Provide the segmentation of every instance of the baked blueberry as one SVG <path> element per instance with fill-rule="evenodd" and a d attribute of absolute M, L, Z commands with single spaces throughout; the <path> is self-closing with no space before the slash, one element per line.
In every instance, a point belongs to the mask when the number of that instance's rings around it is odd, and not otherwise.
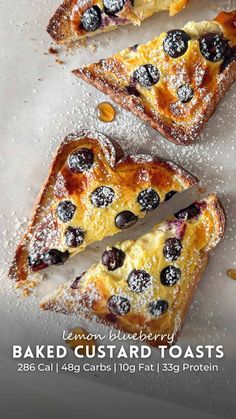
<path fill-rule="evenodd" d="M 174 266 L 170 265 L 169 265 L 161 271 L 160 276 L 160 282 L 161 280 L 162 285 L 166 286 L 170 286 L 169 287 L 174 285 L 179 281 L 181 277 L 181 273 L 180 269 Z"/>
<path fill-rule="evenodd" d="M 223 38 L 224 37 L 220 35 L 215 33 L 209 33 L 200 37 L 199 42 L 200 51 L 203 56 L 203 57 L 212 62 L 217 62 L 221 60 L 222 59 L 224 59 L 227 54 L 229 48 L 227 40 Z"/>
<path fill-rule="evenodd" d="M 184 31 L 179 29 L 175 30 L 171 30 L 167 32 L 167 36 L 165 38 L 163 42 L 163 46 L 165 53 L 172 57 L 173 58 L 177 58 L 181 56 L 187 51 L 188 47 L 188 42 L 190 39 L 189 35 Z"/>
<path fill-rule="evenodd" d="M 138 219 L 138 218 L 133 212 L 126 210 L 127 211 L 123 211 L 118 214 L 115 219 L 115 223 L 116 227 L 122 230 L 130 227 L 136 223 Z"/>
<path fill-rule="evenodd" d="M 165 196 L 165 201 L 167 201 L 171 199 L 171 198 L 178 192 L 173 190 L 168 192 L 167 192 Z"/>
<path fill-rule="evenodd" d="M 75 280 L 71 283 L 70 288 L 75 289 L 79 288 L 78 287 L 78 285 L 83 276 L 85 275 L 86 271 L 82 272 L 79 276 L 75 278 Z"/>
<path fill-rule="evenodd" d="M 160 202 L 160 198 L 158 194 L 155 190 L 151 188 L 147 188 L 139 193 L 137 200 L 137 201 L 140 205 L 142 209 L 142 211 L 151 211 L 158 207 L 158 206 Z"/>
<path fill-rule="evenodd" d="M 105 13 L 109 15 L 115 15 L 120 12 L 123 8 L 125 4 L 125 0 L 103 0 L 104 8 Z"/>
<path fill-rule="evenodd" d="M 80 148 L 82 149 L 75 150 L 69 157 L 68 163 L 70 170 L 74 173 L 81 173 L 85 171 L 88 171 L 92 166 L 94 161 L 94 157 L 93 153 L 90 149 L 84 148 Z"/>
<path fill-rule="evenodd" d="M 131 48 L 130 46 L 131 51 L 136 52 L 138 48 L 139 44 L 134 44 Z"/>
<path fill-rule="evenodd" d="M 70 226 L 69 226 L 65 232 L 65 242 L 67 246 L 72 247 L 77 247 L 81 245 L 83 243 L 84 239 L 84 231 L 80 228 L 74 228 Z"/>
<path fill-rule="evenodd" d="M 129 275 L 127 280 L 129 288 L 134 292 L 137 293 L 141 293 L 147 290 L 148 288 L 151 284 L 151 276 L 144 270 L 138 270 L 134 269 Z"/>
<path fill-rule="evenodd" d="M 177 93 L 178 97 L 182 103 L 188 103 L 193 97 L 194 91 L 190 85 L 185 84 L 185 85 L 180 86 L 177 90 Z"/>
<path fill-rule="evenodd" d="M 164 300 L 155 300 L 157 301 L 152 301 L 149 305 L 149 311 L 152 316 L 158 317 L 166 312 L 168 308 L 168 302 Z"/>
<path fill-rule="evenodd" d="M 176 213 L 175 212 L 175 217 L 178 219 L 188 220 L 193 218 L 199 215 L 200 213 L 200 208 L 195 204 L 191 204 L 190 206 L 185 208 L 181 210 Z"/>
<path fill-rule="evenodd" d="M 160 78 L 160 74 L 158 68 L 151 64 L 147 64 L 139 67 L 134 71 L 133 76 L 133 80 L 138 83 L 142 86 L 144 87 L 148 87 L 148 88 L 154 85 L 158 82 Z"/>
<path fill-rule="evenodd" d="M 84 30 L 88 32 L 92 32 L 95 31 L 100 27 L 101 23 L 101 11 L 99 7 L 95 5 L 86 10 L 83 14 L 81 18 L 81 24 Z"/>
<path fill-rule="evenodd" d="M 132 79 L 131 78 L 130 84 L 131 85 L 127 86 L 124 88 L 127 94 L 129 95 L 133 95 L 137 97 L 140 97 L 140 93 L 137 88 L 136 86 L 136 82 Z"/>
<path fill-rule="evenodd" d="M 113 271 L 120 267 L 122 267 L 124 262 L 125 257 L 125 253 L 122 250 L 115 247 L 112 247 L 111 249 L 104 251 L 104 253 L 102 255 L 102 264 L 107 267 L 107 268 L 109 271 Z"/>
<path fill-rule="evenodd" d="M 163 251 L 164 256 L 167 261 L 173 261 L 177 260 L 181 253 L 182 249 L 182 244 L 180 240 L 174 237 L 171 237 L 167 239 L 164 244 Z"/>
<path fill-rule="evenodd" d="M 91 195 L 91 201 L 94 206 L 100 208 L 104 208 L 110 205 L 113 201 L 115 197 L 115 191 L 110 187 L 105 186 L 101 186 L 94 190 Z"/>
<path fill-rule="evenodd" d="M 114 313 L 108 312 L 110 313 L 106 313 L 105 316 L 106 321 L 110 323 L 116 323 L 117 319 L 117 315 L 114 314 Z"/>
<path fill-rule="evenodd" d="M 230 64 L 234 61 L 236 61 L 236 46 L 235 46 L 231 48 L 230 48 L 227 53 L 223 62 L 220 69 L 221 72 Z"/>
<path fill-rule="evenodd" d="M 110 311 L 115 315 L 123 315 L 127 314 L 130 310 L 130 304 L 129 300 L 125 297 L 114 295 L 110 297 L 107 304 Z"/>
<path fill-rule="evenodd" d="M 74 213 L 76 209 L 76 206 L 70 201 L 67 200 L 60 202 L 57 208 L 57 214 L 60 220 L 65 223 L 69 221 L 73 218 Z"/>
<path fill-rule="evenodd" d="M 39 270 L 44 267 L 44 263 L 42 259 L 42 255 L 36 254 L 38 255 L 33 254 L 35 255 L 29 255 L 28 258 L 28 264 L 32 270 Z"/>
<path fill-rule="evenodd" d="M 47 266 L 51 265 L 64 264 L 67 260 L 69 257 L 69 253 L 67 250 L 64 252 L 62 252 L 56 249 L 51 249 L 43 254 L 43 261 Z"/>

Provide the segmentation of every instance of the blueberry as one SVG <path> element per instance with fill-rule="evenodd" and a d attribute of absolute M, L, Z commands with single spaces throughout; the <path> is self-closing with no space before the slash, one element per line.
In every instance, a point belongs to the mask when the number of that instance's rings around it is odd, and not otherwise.
<path fill-rule="evenodd" d="M 72 247 L 77 247 L 81 245 L 83 243 L 84 239 L 84 231 L 80 228 L 74 228 L 70 226 L 67 229 L 65 232 L 65 241 L 67 246 Z"/>
<path fill-rule="evenodd" d="M 151 211 L 158 207 L 158 206 L 160 202 L 160 198 L 158 194 L 154 189 L 150 188 L 149 188 L 140 192 L 137 199 L 137 202 L 141 205 L 142 211 Z"/>
<path fill-rule="evenodd" d="M 179 98 L 182 103 L 186 103 L 190 101 L 193 97 L 194 91 L 191 86 L 186 84 L 181 86 L 177 89 L 177 94 Z"/>
<path fill-rule="evenodd" d="M 130 46 L 131 51 L 136 52 L 138 48 L 139 44 L 134 44 L 131 48 Z"/>
<path fill-rule="evenodd" d="M 88 171 L 92 166 L 94 161 L 94 157 L 93 152 L 89 149 L 85 148 L 81 148 L 73 152 L 69 157 L 68 163 L 70 170 L 74 173 L 81 173 L 85 171 Z"/>
<path fill-rule="evenodd" d="M 110 313 L 106 313 L 105 316 L 106 321 L 110 323 L 116 323 L 117 319 L 117 317 L 114 313 L 108 312 Z"/>
<path fill-rule="evenodd" d="M 130 303 L 128 299 L 124 297 L 115 295 L 114 295 L 110 297 L 107 304 L 110 311 L 115 315 L 123 315 L 127 314 L 130 310 Z"/>
<path fill-rule="evenodd" d="M 137 293 L 141 293 L 147 290 L 148 288 L 151 284 L 151 276 L 144 270 L 138 270 L 134 269 L 129 275 L 127 280 L 129 288 L 134 292 Z"/>
<path fill-rule="evenodd" d="M 144 87 L 148 87 L 148 88 L 154 85 L 159 81 L 160 77 L 160 75 L 159 71 L 154 65 L 150 64 L 146 64 L 139 67 L 134 71 L 133 76 L 133 80 L 138 83 L 142 86 Z"/>
<path fill-rule="evenodd" d="M 175 217 L 178 219 L 188 220 L 193 218 L 199 215 L 200 213 L 200 208 L 195 204 L 191 204 L 190 206 L 181 210 L 176 213 L 175 212 Z"/>
<path fill-rule="evenodd" d="M 203 57 L 212 62 L 217 62 L 225 58 L 229 48 L 227 40 L 224 39 L 221 35 L 214 33 L 209 33 L 200 37 L 199 42 L 200 51 L 203 56 Z"/>
<path fill-rule="evenodd" d="M 101 11 L 99 7 L 95 5 L 86 10 L 83 14 L 81 18 L 81 24 L 84 30 L 88 32 L 92 32 L 95 31 L 100 27 L 101 23 Z"/>
<path fill-rule="evenodd" d="M 182 247 L 181 241 L 178 239 L 174 237 L 171 237 L 166 240 L 163 248 L 163 252 L 164 256 L 167 261 L 173 261 L 177 260 L 181 253 Z"/>
<path fill-rule="evenodd" d="M 28 258 L 28 264 L 32 270 L 36 271 L 41 269 L 45 267 L 46 267 L 43 261 L 43 256 L 39 254 L 35 255 L 35 254 L 33 255 L 29 255 Z"/>
<path fill-rule="evenodd" d="M 91 201 L 92 203 L 95 207 L 104 208 L 110 205 L 113 201 L 115 197 L 115 193 L 113 189 L 110 187 L 105 186 L 101 186 L 96 189 L 95 190 L 91 195 Z"/>
<path fill-rule="evenodd" d="M 181 273 L 180 269 L 174 266 L 170 265 L 169 265 L 161 271 L 160 276 L 160 282 L 161 280 L 162 285 L 166 286 L 170 286 L 169 287 L 174 285 L 179 281 L 181 277 Z"/>
<path fill-rule="evenodd" d="M 28 257 L 28 263 L 30 267 L 31 267 L 33 271 L 37 271 L 41 269 L 45 268 L 50 265 L 63 264 L 66 262 L 69 257 L 69 253 L 68 251 L 62 252 L 56 249 L 50 249 L 50 250 L 41 255 L 37 255 L 31 256 Z"/>
<path fill-rule="evenodd" d="M 115 223 L 116 227 L 122 230 L 130 227 L 136 223 L 138 219 L 138 218 L 133 212 L 126 210 L 128 211 L 123 211 L 118 214 L 115 219 Z"/>
<path fill-rule="evenodd" d="M 187 51 L 188 47 L 188 42 L 190 39 L 189 35 L 184 31 L 182 30 L 171 30 L 167 32 L 167 36 L 165 38 L 163 42 L 163 46 L 165 53 L 172 57 L 173 58 L 177 58 L 181 56 Z"/>
<path fill-rule="evenodd" d="M 230 64 L 234 61 L 236 61 L 236 46 L 235 46 L 231 48 L 230 48 L 227 53 L 227 55 L 226 55 L 223 63 L 222 63 L 220 71 L 222 71 Z"/>
<path fill-rule="evenodd" d="M 105 13 L 109 15 L 115 15 L 120 12 L 123 8 L 125 4 L 125 0 L 103 0 L 104 8 Z"/>
<path fill-rule="evenodd" d="M 70 286 L 70 288 L 75 289 L 79 288 L 78 287 L 78 284 L 85 274 L 87 272 L 85 271 L 83 272 L 77 277 L 75 279 Z"/>
<path fill-rule="evenodd" d="M 157 317 L 158 317 L 166 312 L 168 308 L 168 302 L 164 300 L 155 300 L 157 301 L 152 301 L 149 305 L 149 310 L 151 315 Z"/>
<path fill-rule="evenodd" d="M 107 267 L 107 268 L 109 271 L 113 271 L 120 267 L 122 267 L 124 262 L 125 257 L 125 253 L 120 249 L 113 247 L 110 249 L 105 251 L 102 255 L 102 264 Z"/>
<path fill-rule="evenodd" d="M 125 87 L 125 90 L 128 95 L 133 95 L 137 97 L 140 97 L 140 93 L 137 88 L 135 83 L 134 80 L 131 80 L 130 83 L 130 85 Z"/>
<path fill-rule="evenodd" d="M 165 196 L 165 201 L 167 201 L 171 199 L 171 198 L 178 192 L 173 190 L 168 192 L 167 192 Z"/>
<path fill-rule="evenodd" d="M 43 254 L 43 261 L 47 266 L 52 265 L 62 264 L 66 262 L 69 257 L 69 253 L 68 251 L 62 252 L 56 249 L 51 249 Z"/>
<path fill-rule="evenodd" d="M 69 221 L 73 218 L 74 213 L 76 209 L 76 206 L 70 201 L 67 200 L 60 202 L 57 208 L 57 214 L 60 220 L 65 223 Z"/>

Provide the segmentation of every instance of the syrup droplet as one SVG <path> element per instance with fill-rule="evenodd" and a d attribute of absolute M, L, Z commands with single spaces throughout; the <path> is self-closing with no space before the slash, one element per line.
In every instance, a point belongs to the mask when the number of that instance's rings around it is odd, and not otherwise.
<path fill-rule="evenodd" d="M 74 351 L 77 346 L 81 346 L 81 348 L 77 352 L 81 355 L 86 355 L 88 352 L 90 356 L 93 352 L 93 350 L 96 350 L 96 344 L 94 339 L 91 335 L 87 333 L 85 329 L 78 327 L 70 330 L 68 337 L 66 340 L 67 345 Z"/>
<path fill-rule="evenodd" d="M 227 275 L 230 276 L 228 277 L 234 280 L 236 280 L 236 270 L 232 269 L 228 269 L 227 271 Z"/>
<path fill-rule="evenodd" d="M 97 107 L 97 114 L 100 121 L 105 122 L 112 122 L 115 118 L 116 114 L 116 110 L 115 109 L 110 103 L 106 102 L 101 102 L 103 103 L 99 103 Z"/>

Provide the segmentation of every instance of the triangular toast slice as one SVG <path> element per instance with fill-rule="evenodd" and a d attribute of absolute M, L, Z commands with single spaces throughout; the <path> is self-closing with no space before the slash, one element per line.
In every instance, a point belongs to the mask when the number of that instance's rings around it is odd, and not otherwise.
<path fill-rule="evenodd" d="M 177 144 L 187 145 L 193 142 L 194 138 L 198 136 L 220 100 L 236 78 L 236 11 L 228 12 L 222 12 L 212 21 L 205 21 L 197 23 L 189 22 L 181 30 L 177 29 L 162 34 L 146 44 L 136 45 L 99 62 L 78 69 L 72 72 L 109 96 L 116 102 L 142 119 L 162 134 L 169 140 Z"/>
<path fill-rule="evenodd" d="M 37 278 L 37 272 L 53 264 L 62 264 L 70 257 L 83 250 L 88 245 L 103 238 L 117 233 L 135 224 L 138 219 L 144 217 L 145 213 L 158 207 L 159 203 L 168 199 L 176 192 L 182 191 L 197 183 L 197 179 L 186 171 L 173 163 L 154 156 L 146 155 L 127 156 L 115 141 L 109 139 L 102 134 L 83 130 L 85 131 L 67 136 L 58 149 L 54 157 L 50 171 L 37 202 L 30 224 L 17 249 L 10 274 L 17 282 L 21 286 L 26 290 L 35 285 Z"/>
<path fill-rule="evenodd" d="M 82 39 L 113 30 L 122 26 L 129 24 L 133 24 L 140 25 L 143 20 L 151 16 L 155 13 L 163 11 L 168 11 L 171 16 L 181 11 L 187 4 L 189 0 L 99 0 L 65 0 L 59 7 L 49 22 L 47 30 L 55 42 L 59 44 L 69 44 Z"/>
<path fill-rule="evenodd" d="M 223 235 L 225 226 L 225 216 L 223 208 L 217 197 L 212 194 L 205 199 L 196 202 L 187 208 L 180 211 L 173 217 L 155 226 L 152 231 L 135 240 L 127 240 L 111 248 L 107 248 L 101 258 L 101 262 L 91 267 L 71 284 L 65 284 L 60 286 L 53 295 L 45 298 L 40 304 L 43 309 L 66 313 L 78 313 L 88 317 L 95 316 L 105 324 L 111 324 L 125 332 L 150 335 L 149 343 L 155 346 L 161 343 L 167 344 L 166 335 L 174 335 L 174 342 L 179 333 L 185 316 L 195 290 L 207 263 L 210 250 L 215 247 Z M 155 335 L 163 334 L 155 340 Z"/>

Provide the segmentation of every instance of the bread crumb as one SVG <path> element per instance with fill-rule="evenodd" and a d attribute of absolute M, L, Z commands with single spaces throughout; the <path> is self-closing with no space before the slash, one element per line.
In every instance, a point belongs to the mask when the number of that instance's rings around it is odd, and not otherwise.
<path fill-rule="evenodd" d="M 57 64 L 65 64 L 65 61 L 62 60 L 58 58 L 55 60 Z"/>
<path fill-rule="evenodd" d="M 58 54 L 58 50 L 56 48 L 50 47 L 48 50 L 49 54 L 54 54 L 52 55 Z"/>

